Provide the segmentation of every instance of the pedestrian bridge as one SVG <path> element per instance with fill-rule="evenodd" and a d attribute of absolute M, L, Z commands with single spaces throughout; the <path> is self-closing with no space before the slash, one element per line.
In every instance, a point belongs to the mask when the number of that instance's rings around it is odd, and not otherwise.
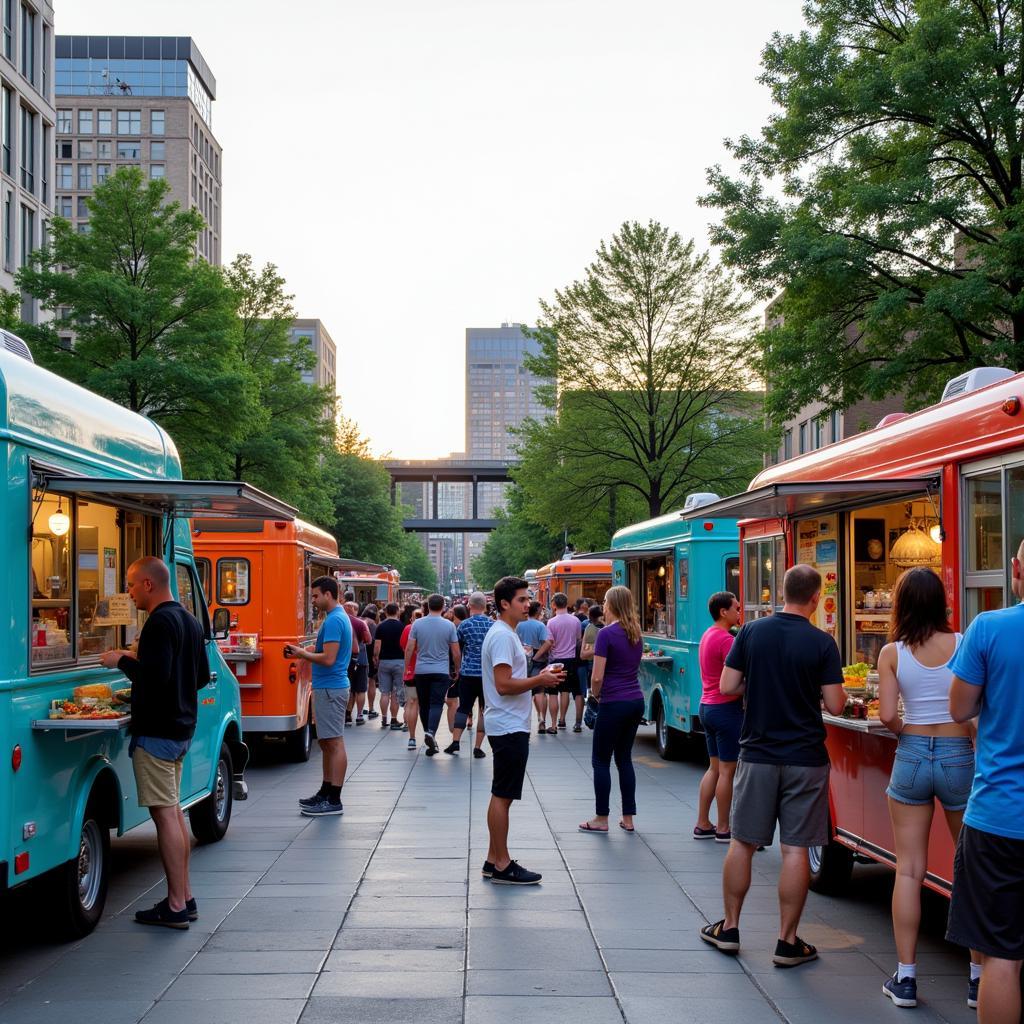
<path fill-rule="evenodd" d="M 506 483 L 512 481 L 508 471 L 515 466 L 516 462 L 500 460 L 459 459 L 441 459 L 437 460 L 385 460 L 384 465 L 391 477 L 391 500 L 393 505 L 398 503 L 398 486 L 405 483 L 419 483 L 429 487 L 429 501 L 423 501 L 425 515 L 403 520 L 403 529 L 413 532 L 446 533 L 471 532 L 488 532 L 498 527 L 500 519 L 480 517 L 478 484 L 483 483 Z M 470 485 L 470 500 L 464 503 L 464 513 L 460 515 L 448 514 L 440 515 L 439 491 L 441 483 L 461 483 Z"/>

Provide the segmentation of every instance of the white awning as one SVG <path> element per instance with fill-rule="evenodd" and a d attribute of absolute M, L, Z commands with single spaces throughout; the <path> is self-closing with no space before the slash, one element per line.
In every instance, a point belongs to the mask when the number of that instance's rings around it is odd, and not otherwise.
<path fill-rule="evenodd" d="M 672 553 L 672 547 L 625 547 L 618 549 L 611 549 L 603 551 L 574 555 L 573 560 L 621 560 L 628 561 L 649 558 L 666 557 Z"/>

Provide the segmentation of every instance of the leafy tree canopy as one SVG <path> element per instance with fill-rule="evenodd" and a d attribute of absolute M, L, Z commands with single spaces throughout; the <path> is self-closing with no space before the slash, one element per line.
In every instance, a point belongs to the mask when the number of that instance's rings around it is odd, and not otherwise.
<path fill-rule="evenodd" d="M 946 378 L 981 363 L 1024 369 L 1024 195 L 1021 188 L 1024 141 L 1024 7 L 1019 0 L 809 0 L 805 8 L 809 28 L 797 36 L 775 35 L 763 52 L 761 77 L 780 108 L 757 135 L 726 144 L 741 166 L 735 176 L 713 167 L 704 203 L 723 214 L 711 237 L 754 294 L 764 299 L 782 293 L 775 311 L 784 317 L 784 325 L 765 333 L 762 372 L 771 381 L 770 412 L 782 419 L 810 401 L 823 398 L 831 409 L 905 390 L 913 403 L 934 399 Z"/>
<path fill-rule="evenodd" d="M 758 468 L 766 442 L 761 424 L 760 397 L 748 362 L 749 306 L 730 278 L 688 242 L 656 222 L 623 224 L 608 243 L 603 242 L 584 276 L 542 304 L 543 317 L 536 333 L 541 353 L 527 360 L 533 372 L 554 382 L 537 393 L 555 415 L 543 422 L 528 421 L 520 432 L 521 466 L 514 475 L 525 492 L 530 518 L 554 533 L 568 527 L 576 547 L 604 546 L 617 526 L 680 506 L 688 492 L 712 489 L 727 493 L 743 487 Z"/>

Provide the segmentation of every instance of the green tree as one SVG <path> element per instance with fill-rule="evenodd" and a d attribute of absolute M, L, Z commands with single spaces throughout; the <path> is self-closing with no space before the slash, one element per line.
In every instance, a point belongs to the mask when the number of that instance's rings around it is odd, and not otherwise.
<path fill-rule="evenodd" d="M 531 371 L 556 383 L 538 389 L 539 396 L 556 414 L 545 422 L 527 421 L 520 433 L 521 466 L 514 476 L 525 492 L 531 519 L 556 533 L 567 526 L 577 547 L 607 542 L 610 530 L 624 521 L 658 515 L 681 504 L 688 493 L 698 490 L 732 491 L 745 485 L 758 467 L 766 443 L 754 378 L 746 360 L 744 339 L 750 331 L 749 306 L 730 279 L 690 242 L 655 222 L 623 224 L 608 243 L 601 244 L 583 279 L 557 292 L 552 302 L 541 302 L 543 317 L 536 333 L 541 352 L 528 360 Z"/>
<path fill-rule="evenodd" d="M 472 578 L 484 589 L 491 589 L 495 581 L 506 575 L 521 575 L 529 568 L 538 568 L 560 557 L 564 547 L 563 537 L 531 521 L 527 514 L 527 500 L 521 488 L 514 486 L 509 489 L 507 509 L 495 513 L 501 523 L 488 537 L 480 553 L 471 563 Z"/>
<path fill-rule="evenodd" d="M 915 404 L 933 399 L 947 377 L 982 363 L 1024 370 L 1024 103 L 1024 7 L 1019 0 L 811 0 L 804 6 L 809 28 L 797 36 L 775 35 L 764 50 L 761 77 L 781 110 L 754 136 L 726 144 L 740 166 L 735 175 L 713 167 L 705 203 L 723 214 L 711 237 L 751 291 L 763 299 L 783 292 L 776 311 L 784 316 L 783 326 L 765 333 L 763 371 L 771 384 L 769 412 L 782 419 L 811 400 L 824 399 L 831 409 L 905 390 Z"/>
<path fill-rule="evenodd" d="M 400 550 L 393 564 L 397 568 L 404 579 L 420 584 L 426 592 L 436 591 L 438 586 L 436 572 L 422 543 L 415 535 L 406 533 L 402 537 Z"/>
<path fill-rule="evenodd" d="M 98 187 L 89 201 L 89 233 L 78 234 L 67 220 L 54 218 L 49 241 L 17 275 L 18 286 L 42 301 L 44 309 L 70 311 L 60 325 L 76 333 L 72 348 L 64 348 L 51 324 L 25 332 L 36 360 L 62 375 L 133 410 L 152 417 L 170 432 L 182 454 L 188 473 L 197 472 L 196 455 L 207 450 L 208 435 L 215 430 L 222 443 L 230 443 L 252 412 L 254 396 L 249 377 L 237 359 L 233 294 L 219 270 L 195 258 L 195 242 L 204 221 L 196 210 L 183 211 L 177 202 L 167 202 L 169 186 L 163 179 L 146 181 L 137 167 L 123 168 Z"/>

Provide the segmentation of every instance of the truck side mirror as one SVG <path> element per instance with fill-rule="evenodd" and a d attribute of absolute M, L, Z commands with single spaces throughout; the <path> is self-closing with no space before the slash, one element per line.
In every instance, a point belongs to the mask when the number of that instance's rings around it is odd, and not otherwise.
<path fill-rule="evenodd" d="M 230 628 L 230 611 L 226 608 L 219 608 L 214 612 L 213 619 L 213 636 L 215 640 L 226 639 L 228 636 Z"/>

